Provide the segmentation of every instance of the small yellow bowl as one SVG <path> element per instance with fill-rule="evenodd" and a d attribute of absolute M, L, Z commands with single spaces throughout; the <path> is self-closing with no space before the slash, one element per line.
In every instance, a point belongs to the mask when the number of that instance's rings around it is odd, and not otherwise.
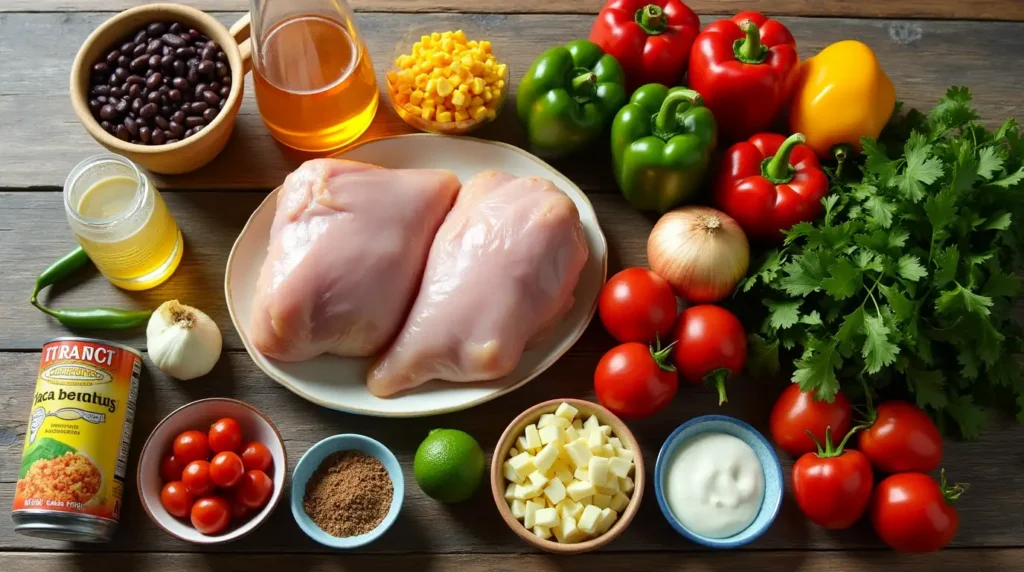
<path fill-rule="evenodd" d="M 421 131 L 433 133 L 452 135 L 462 135 L 467 134 L 494 120 L 501 112 L 510 87 L 510 68 L 495 52 L 495 57 L 499 63 L 505 63 L 506 69 L 503 79 L 506 84 L 494 106 L 495 112 L 493 116 L 480 119 L 469 119 L 461 121 L 442 122 L 424 119 L 420 116 L 410 113 L 397 103 L 397 88 L 386 74 L 386 85 L 388 97 L 392 107 L 399 116 L 409 125 Z M 397 43 L 389 65 L 389 71 L 397 72 L 401 70 L 394 63 L 399 56 L 410 53 L 414 43 L 420 40 L 422 36 L 445 31 L 426 27 L 414 27 L 403 35 L 402 39 Z M 486 31 L 478 29 L 472 26 L 463 26 L 459 28 L 464 32 L 469 40 L 484 40 L 488 36 Z"/>

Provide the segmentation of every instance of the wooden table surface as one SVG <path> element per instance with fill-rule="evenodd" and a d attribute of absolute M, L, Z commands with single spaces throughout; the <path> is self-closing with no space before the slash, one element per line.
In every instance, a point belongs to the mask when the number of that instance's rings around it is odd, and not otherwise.
<path fill-rule="evenodd" d="M 147 308 L 174 297 L 208 311 L 225 333 L 225 353 L 211 375 L 189 383 L 170 380 L 149 363 L 140 390 L 130 466 L 153 425 L 173 408 L 205 396 L 230 396 L 246 400 L 271 416 L 285 437 L 290 465 L 314 442 L 335 433 L 360 432 L 382 441 L 397 454 L 406 473 L 407 496 L 398 522 L 382 539 L 361 552 L 336 557 L 307 538 L 296 526 L 284 501 L 268 522 L 243 541 L 207 549 L 173 539 L 152 525 L 138 504 L 133 478 L 129 479 L 123 521 L 113 544 L 89 546 L 37 540 L 16 534 L 10 519 L 0 517 L 0 570 L 64 571 L 153 570 L 408 570 L 715 570 L 1024 570 L 1024 429 L 998 417 L 978 443 L 947 442 L 944 464 L 952 476 L 973 486 L 959 505 L 960 532 L 949 549 L 930 556 L 897 556 L 880 544 L 864 521 L 846 531 L 829 533 L 808 523 L 788 496 L 775 526 L 751 546 L 731 552 L 709 552 L 676 535 L 660 514 L 650 487 L 637 517 L 624 534 L 601 552 L 570 558 L 550 557 L 531 550 L 503 524 L 486 489 L 469 502 L 449 507 L 426 498 L 412 480 L 412 455 L 429 428 L 448 427 L 469 431 L 489 450 L 507 423 L 526 406 L 563 395 L 594 399 L 590 376 L 600 356 L 612 343 L 598 325 L 592 326 L 573 350 L 541 377 L 509 395 L 467 411 L 436 417 L 400 421 L 356 416 L 323 409 L 298 398 L 262 374 L 249 359 L 231 325 L 223 299 L 223 273 L 230 246 L 255 206 L 305 158 L 276 144 L 260 122 L 249 84 L 232 140 L 217 160 L 193 174 L 154 178 L 186 237 L 186 253 L 178 272 L 165 284 L 144 294 L 118 291 L 94 272 L 47 293 L 44 300 L 63 306 L 102 305 Z M 138 3 L 133 0 L 1 0 L 0 5 L 0 415 L 0 508 L 12 502 L 41 344 L 68 331 L 30 307 L 27 300 L 35 275 L 75 244 L 64 217 L 60 193 L 65 176 L 78 161 L 101 150 L 74 117 L 66 90 L 71 61 L 85 37 L 114 12 Z M 953 83 L 970 85 L 982 116 L 993 122 L 1024 111 L 1024 2 L 1017 0 L 923 0 L 899 2 L 888 0 L 693 0 L 704 24 L 741 9 L 763 9 L 789 25 L 805 58 L 834 41 L 852 37 L 872 45 L 897 87 L 898 97 L 910 105 L 929 106 Z M 587 35 L 602 0 L 475 0 L 356 0 L 357 21 L 381 76 L 396 42 L 410 26 L 426 24 L 443 31 L 471 24 L 484 29 L 511 68 L 513 86 L 542 48 Z M 708 389 L 683 387 L 667 411 L 633 425 L 650 467 L 663 440 L 681 421 L 714 411 L 743 418 L 766 432 L 769 406 L 785 381 L 738 379 L 732 381 L 729 403 L 719 409 Z M 645 263 L 645 243 L 653 220 L 631 210 L 614 188 L 606 157 L 596 161 L 568 160 L 554 164 L 589 193 L 611 247 L 611 270 Z M 524 139 L 510 108 L 478 136 L 520 144 Z M 229 25 L 247 8 L 245 0 L 188 0 Z M 365 140 L 410 131 L 384 102 Z M 98 334 L 145 350 L 144 334 Z"/>

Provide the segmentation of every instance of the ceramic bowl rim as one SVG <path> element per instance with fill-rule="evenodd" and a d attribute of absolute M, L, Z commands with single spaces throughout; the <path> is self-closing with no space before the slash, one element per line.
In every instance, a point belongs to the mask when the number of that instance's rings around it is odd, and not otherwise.
<path fill-rule="evenodd" d="M 386 532 L 397 521 L 403 505 L 405 493 L 404 472 L 397 458 L 390 449 L 377 440 L 365 435 L 354 433 L 342 433 L 329 436 L 319 441 L 306 450 L 293 468 L 290 489 L 290 509 L 297 526 L 312 540 L 326 547 L 345 550 L 363 547 L 375 541 Z M 325 456 L 338 452 L 352 450 L 349 444 L 353 442 L 361 442 L 380 454 L 370 454 L 376 458 L 388 469 L 389 463 L 395 468 L 397 474 L 390 474 L 394 491 L 391 505 L 386 516 L 373 530 L 364 534 L 350 537 L 334 537 L 315 524 L 302 507 L 302 503 L 308 478 L 300 483 L 297 477 L 300 467 L 314 462 L 312 457 L 322 451 L 327 450 Z M 309 475 L 317 470 L 315 466 Z"/>
<path fill-rule="evenodd" d="M 757 539 L 772 526 L 780 511 L 784 494 L 783 477 L 784 475 L 779 457 L 770 443 L 762 433 L 746 422 L 731 416 L 716 414 L 710 414 L 693 418 L 679 425 L 665 440 L 660 449 L 655 463 L 654 478 L 655 495 L 662 514 L 675 531 L 693 542 L 707 547 L 719 549 L 728 549 L 746 545 Z M 770 511 L 770 516 L 763 526 L 744 538 L 736 540 L 731 539 L 750 530 L 750 526 L 732 536 L 721 539 L 712 539 L 698 535 L 682 525 L 669 508 L 663 494 L 662 480 L 667 467 L 667 455 L 680 438 L 680 434 L 688 428 L 710 422 L 725 422 L 736 426 L 755 436 L 766 448 L 770 453 L 772 461 L 771 466 L 762 466 L 762 470 L 767 473 L 771 469 L 779 475 L 779 493 L 776 498 L 772 499 L 765 495 L 758 514 L 766 510 Z"/>

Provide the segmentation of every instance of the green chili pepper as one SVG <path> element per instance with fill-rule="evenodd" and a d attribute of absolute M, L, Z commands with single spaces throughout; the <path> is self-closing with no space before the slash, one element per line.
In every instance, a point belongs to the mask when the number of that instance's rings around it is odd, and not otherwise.
<path fill-rule="evenodd" d="M 89 329 L 126 329 L 146 324 L 153 311 L 135 311 L 106 308 L 66 309 L 51 309 L 40 304 L 37 299 L 38 293 L 44 288 L 52 285 L 69 276 L 89 263 L 90 259 L 83 248 L 78 247 L 51 265 L 38 276 L 30 300 L 33 306 L 53 317 L 66 327 Z"/>

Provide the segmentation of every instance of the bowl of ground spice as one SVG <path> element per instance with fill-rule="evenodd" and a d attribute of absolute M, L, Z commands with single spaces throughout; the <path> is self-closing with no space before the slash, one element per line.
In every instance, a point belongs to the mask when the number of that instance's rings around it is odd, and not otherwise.
<path fill-rule="evenodd" d="M 376 440 L 358 434 L 341 434 L 324 439 L 313 446 L 302 456 L 293 473 L 291 497 L 291 510 L 298 525 L 310 538 L 328 547 L 344 549 L 356 548 L 371 543 L 383 534 L 396 521 L 404 496 L 404 478 L 400 465 L 393 453 Z"/>

